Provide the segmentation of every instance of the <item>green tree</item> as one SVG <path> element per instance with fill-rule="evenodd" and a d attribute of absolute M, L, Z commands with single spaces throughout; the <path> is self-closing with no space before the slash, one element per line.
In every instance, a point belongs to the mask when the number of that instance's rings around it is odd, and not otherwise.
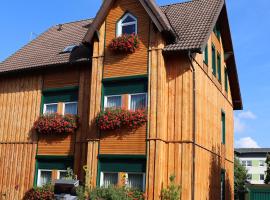
<path fill-rule="evenodd" d="M 245 183 L 247 179 L 247 171 L 244 166 L 242 166 L 238 158 L 235 158 L 234 161 L 234 187 L 235 199 L 237 200 L 241 199 L 244 194 L 246 190 L 245 187 Z"/>
<path fill-rule="evenodd" d="M 181 198 L 180 199 L 181 193 L 181 189 L 180 185 L 176 185 L 175 180 L 175 175 L 172 175 L 170 178 L 170 182 L 169 186 L 165 189 L 162 189 L 161 194 L 161 200 L 180 200 Z"/>
<path fill-rule="evenodd" d="M 270 155 L 268 152 L 266 159 L 265 163 L 266 163 L 267 166 L 266 175 L 264 182 L 265 184 L 269 184 L 270 180 Z"/>

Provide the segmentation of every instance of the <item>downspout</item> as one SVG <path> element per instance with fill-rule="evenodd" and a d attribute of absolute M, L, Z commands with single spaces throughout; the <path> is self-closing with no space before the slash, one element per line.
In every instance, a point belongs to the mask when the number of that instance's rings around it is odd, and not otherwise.
<path fill-rule="evenodd" d="M 192 152 L 192 178 L 191 182 L 192 196 L 192 200 L 195 200 L 195 163 L 196 155 L 195 151 L 196 139 L 196 76 L 195 67 L 193 64 L 193 59 L 191 51 L 189 51 L 188 54 L 190 65 L 191 63 L 193 78 L 193 138 L 192 145 L 193 143 Z"/>

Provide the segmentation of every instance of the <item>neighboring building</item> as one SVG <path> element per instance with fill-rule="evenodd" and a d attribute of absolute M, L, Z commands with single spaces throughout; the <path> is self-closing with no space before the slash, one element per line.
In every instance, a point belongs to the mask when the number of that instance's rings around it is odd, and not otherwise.
<path fill-rule="evenodd" d="M 234 150 L 236 155 L 239 159 L 241 164 L 247 169 L 248 173 L 248 181 L 252 184 L 264 184 L 266 165 L 265 160 L 266 162 L 266 156 L 269 151 L 270 153 L 270 148 L 239 148 Z"/>
<path fill-rule="evenodd" d="M 127 186 L 139 188 L 146 192 L 149 200 L 159 199 L 162 188 L 167 186 L 171 175 L 176 175 L 176 183 L 181 185 L 182 200 L 217 199 L 233 199 L 234 171 L 234 148 L 233 111 L 242 109 L 242 102 L 226 6 L 224 0 L 196 0 L 183 3 L 178 3 L 159 7 L 154 0 L 105 0 L 95 19 L 84 20 L 52 27 L 0 64 L 0 192 L 7 200 L 20 199 L 26 191 L 34 185 L 41 185 L 64 176 L 68 167 L 73 168 L 79 179 L 83 182 L 85 178 L 83 168 L 86 164 L 90 175 L 89 183 L 94 186 L 107 186 L 111 184 L 124 184 L 119 179 L 125 176 Z M 148 123 L 138 129 L 131 131 L 124 129 L 107 132 L 98 131 L 94 121 L 101 110 L 116 107 L 134 110 L 141 108 L 148 110 Z M 80 118 L 79 128 L 74 134 L 54 135 L 37 134 L 32 128 L 35 121 L 40 115 L 53 112 L 78 114 Z M 109 46 L 113 39 L 124 34 L 138 34 L 141 46 L 132 53 L 112 52 Z"/>

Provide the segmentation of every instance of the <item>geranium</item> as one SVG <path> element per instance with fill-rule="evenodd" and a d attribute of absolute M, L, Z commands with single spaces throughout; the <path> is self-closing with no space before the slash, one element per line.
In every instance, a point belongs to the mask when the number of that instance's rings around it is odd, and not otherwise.
<path fill-rule="evenodd" d="M 125 34 L 121 36 L 113 39 L 110 44 L 109 46 L 111 50 L 119 52 L 132 53 L 134 53 L 137 48 L 139 48 L 139 44 L 140 44 L 138 35 L 133 34 Z"/>
<path fill-rule="evenodd" d="M 100 112 L 96 119 L 96 123 L 98 128 L 102 131 L 106 131 L 119 129 L 123 128 L 136 129 L 144 125 L 147 121 L 147 114 L 145 110 L 139 110 L 133 111 L 122 109 L 107 109 L 104 111 Z"/>
<path fill-rule="evenodd" d="M 46 185 L 42 187 L 33 188 L 26 192 L 23 198 L 23 200 L 53 200 L 55 199 L 53 189 L 53 187 L 49 185 Z"/>
<path fill-rule="evenodd" d="M 78 127 L 78 117 L 75 115 L 69 115 L 71 114 L 64 115 L 60 115 L 55 113 L 55 114 L 46 115 L 40 116 L 36 122 L 34 123 L 34 127 L 33 127 L 38 133 L 45 134 L 53 134 L 74 133 Z"/>

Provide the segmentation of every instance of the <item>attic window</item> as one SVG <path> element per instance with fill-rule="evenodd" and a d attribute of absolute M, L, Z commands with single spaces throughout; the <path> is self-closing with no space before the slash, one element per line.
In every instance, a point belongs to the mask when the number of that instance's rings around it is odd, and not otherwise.
<path fill-rule="evenodd" d="M 137 18 L 132 15 L 129 13 L 126 14 L 121 18 L 117 24 L 117 36 L 120 36 L 124 34 L 137 34 Z"/>
<path fill-rule="evenodd" d="M 77 47 L 79 46 L 75 45 L 71 45 L 66 47 L 65 47 L 61 53 L 70 53 Z"/>

